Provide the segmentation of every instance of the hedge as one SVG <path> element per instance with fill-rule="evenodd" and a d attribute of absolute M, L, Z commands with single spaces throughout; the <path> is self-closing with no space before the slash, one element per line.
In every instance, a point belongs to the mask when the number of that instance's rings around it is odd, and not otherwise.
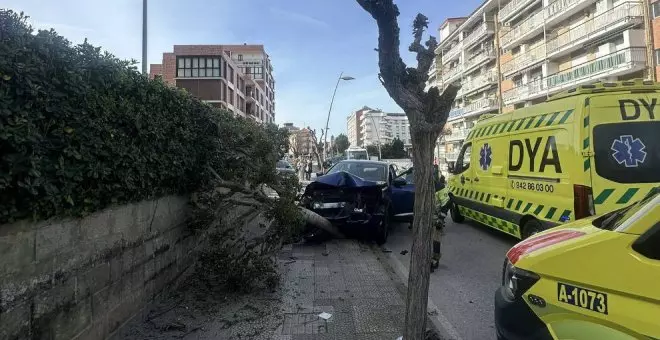
<path fill-rule="evenodd" d="M 26 22 L 27 16 L 8 10 L 0 10 L 0 224 L 26 218 L 45 219 L 54 216 L 83 215 L 111 205 L 137 201 L 163 195 L 191 192 L 209 181 L 209 166 L 215 169 L 226 180 L 260 183 L 267 182 L 274 177 L 274 166 L 287 140 L 285 131 L 273 125 L 263 126 L 248 119 L 239 118 L 201 102 L 182 90 L 171 87 L 159 80 L 149 80 L 135 69 L 135 61 L 124 61 L 87 43 L 73 45 L 54 31 L 41 30 L 35 33 Z"/>

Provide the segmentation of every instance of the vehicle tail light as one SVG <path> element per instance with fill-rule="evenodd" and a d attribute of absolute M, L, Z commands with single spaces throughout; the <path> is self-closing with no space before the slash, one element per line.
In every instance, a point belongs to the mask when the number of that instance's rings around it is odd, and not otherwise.
<path fill-rule="evenodd" d="M 515 265 L 518 260 L 524 255 L 555 244 L 571 239 L 573 239 L 585 235 L 584 232 L 573 230 L 560 230 L 530 238 L 517 244 L 508 251 L 506 255 L 510 262 Z"/>
<path fill-rule="evenodd" d="M 595 213 L 593 199 L 593 195 L 591 187 L 587 186 L 579 185 L 574 185 L 574 204 L 575 220 L 594 215 Z"/>

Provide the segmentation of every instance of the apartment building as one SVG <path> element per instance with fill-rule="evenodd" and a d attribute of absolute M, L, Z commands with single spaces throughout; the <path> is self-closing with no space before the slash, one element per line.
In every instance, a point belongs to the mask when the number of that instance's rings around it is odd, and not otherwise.
<path fill-rule="evenodd" d="M 173 52 L 163 53 L 162 64 L 150 64 L 150 78 L 160 77 L 167 83 L 177 87 L 186 89 L 192 94 L 207 103 L 230 111 L 237 115 L 251 118 L 259 122 L 270 123 L 274 122 L 275 111 L 273 67 L 263 45 L 174 45 Z"/>
<path fill-rule="evenodd" d="M 368 110 L 363 112 L 359 119 L 359 126 L 362 139 L 362 144 L 358 145 L 365 147 L 369 145 L 381 145 L 390 143 L 397 138 L 403 141 L 404 145 L 411 148 L 411 139 L 409 129 L 409 123 L 407 117 L 404 113 L 387 113 L 380 110 Z"/>
<path fill-rule="evenodd" d="M 353 112 L 347 117 L 347 135 L 349 142 L 351 146 L 363 146 L 363 136 L 361 130 L 362 113 L 374 110 L 366 106 L 365 106 L 360 109 Z"/>
<path fill-rule="evenodd" d="M 655 74 L 656 80 L 660 79 L 660 0 L 651 0 L 649 14 L 651 18 L 651 23 L 650 32 L 653 50 L 653 59 L 655 67 Z"/>
<path fill-rule="evenodd" d="M 306 156 L 310 155 L 313 151 L 313 145 L 314 141 L 310 128 L 300 128 L 293 125 L 293 123 L 285 123 L 284 126 L 289 132 L 289 149 L 288 154 L 293 157 Z"/>
<path fill-rule="evenodd" d="M 439 29 L 440 42 L 436 52 L 437 58 L 429 73 L 429 85 L 443 88 L 452 83 L 462 84 L 447 123 L 448 132 L 439 139 L 436 151 L 436 157 L 447 162 L 455 161 L 464 139 L 481 114 L 504 112 L 542 102 L 550 95 L 580 84 L 648 77 L 647 55 L 643 3 L 639 1 L 616 0 L 487 0 L 468 17 L 447 19 Z M 656 24 L 660 34 L 660 18 Z M 655 6 L 660 16 L 660 5 Z M 660 49 L 660 37 L 656 46 Z"/>

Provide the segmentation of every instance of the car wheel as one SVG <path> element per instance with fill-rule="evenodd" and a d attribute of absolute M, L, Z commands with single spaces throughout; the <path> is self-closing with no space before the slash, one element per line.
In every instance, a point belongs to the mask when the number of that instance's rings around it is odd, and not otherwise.
<path fill-rule="evenodd" d="M 457 223 L 461 223 L 465 220 L 464 216 L 462 216 L 456 203 L 453 203 L 451 208 L 450 211 L 451 217 L 453 222 Z"/>
<path fill-rule="evenodd" d="M 522 239 L 526 239 L 538 233 L 543 231 L 544 229 L 542 225 L 538 220 L 531 218 L 524 225 L 522 231 Z"/>
<path fill-rule="evenodd" d="M 389 235 L 389 225 L 390 219 L 389 208 L 383 215 L 383 219 L 379 226 L 376 229 L 376 231 L 375 240 L 378 245 L 382 245 L 386 242 Z"/>

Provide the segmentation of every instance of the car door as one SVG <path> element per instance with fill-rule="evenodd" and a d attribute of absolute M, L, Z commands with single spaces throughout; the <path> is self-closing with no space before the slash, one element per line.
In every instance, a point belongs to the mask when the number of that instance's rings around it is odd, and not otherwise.
<path fill-rule="evenodd" d="M 389 182 L 391 193 L 391 200 L 392 204 L 391 207 L 393 216 L 397 219 L 411 220 L 413 215 L 414 205 L 414 196 L 415 190 L 413 178 L 413 173 L 411 172 L 407 175 L 401 177 L 406 180 L 406 184 L 401 186 L 395 186 L 393 183 L 397 175 L 393 167 L 391 164 L 389 170 L 390 175 Z"/>
<path fill-rule="evenodd" d="M 473 170 L 471 166 L 472 142 L 464 144 L 459 154 L 449 183 L 450 189 L 455 198 L 455 202 L 460 205 L 462 199 L 469 199 L 469 195 L 472 191 L 472 184 Z"/>

